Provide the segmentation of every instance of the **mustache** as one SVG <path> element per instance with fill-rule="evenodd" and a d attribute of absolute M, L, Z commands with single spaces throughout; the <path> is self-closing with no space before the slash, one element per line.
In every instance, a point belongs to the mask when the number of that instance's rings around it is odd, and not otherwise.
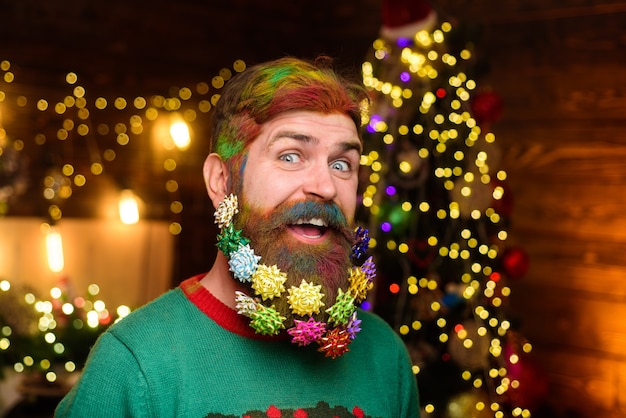
<path fill-rule="evenodd" d="M 344 231 L 349 229 L 348 221 L 339 207 L 335 204 L 331 202 L 303 201 L 287 204 L 282 204 L 273 211 L 267 218 L 268 228 L 273 229 L 279 229 L 284 228 L 288 225 L 297 223 L 298 220 L 305 220 L 315 218 L 322 219 L 328 227 L 338 231 Z"/>

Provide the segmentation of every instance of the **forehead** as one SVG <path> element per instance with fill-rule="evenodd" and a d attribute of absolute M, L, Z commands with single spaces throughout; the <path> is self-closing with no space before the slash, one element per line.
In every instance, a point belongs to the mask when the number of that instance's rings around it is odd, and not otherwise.
<path fill-rule="evenodd" d="M 353 148 L 360 152 L 361 148 L 361 143 L 357 128 L 351 118 L 341 113 L 324 114 L 315 112 L 301 111 L 294 111 L 281 114 L 263 125 L 257 138 L 253 142 L 250 148 L 265 149 L 269 148 L 284 140 L 300 140 L 317 145 L 336 146 L 351 149 Z"/>

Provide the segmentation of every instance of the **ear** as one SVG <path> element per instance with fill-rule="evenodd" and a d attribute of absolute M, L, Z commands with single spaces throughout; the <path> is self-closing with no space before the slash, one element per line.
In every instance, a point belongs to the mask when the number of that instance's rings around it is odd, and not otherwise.
<path fill-rule="evenodd" d="M 228 190 L 229 172 L 227 167 L 218 154 L 212 153 L 206 157 L 203 167 L 203 175 L 208 195 L 216 209 L 226 195 Z"/>

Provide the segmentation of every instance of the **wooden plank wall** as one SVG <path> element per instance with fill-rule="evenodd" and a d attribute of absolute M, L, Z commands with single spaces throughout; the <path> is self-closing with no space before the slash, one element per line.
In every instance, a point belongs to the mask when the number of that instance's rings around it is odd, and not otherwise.
<path fill-rule="evenodd" d="M 490 62 L 490 73 L 481 86 L 491 86 L 505 101 L 505 114 L 493 128 L 503 152 L 502 166 L 509 174 L 509 183 L 515 203 L 510 239 L 524 248 L 530 257 L 531 267 L 526 277 L 512 284 L 511 311 L 522 319 L 522 331 L 534 344 L 536 357 L 540 362 L 550 385 L 550 398 L 555 414 L 565 417 L 626 417 L 626 1 L 538 0 L 519 2 L 494 0 L 438 1 L 442 12 L 466 21 L 481 22 L 485 33 L 480 47 Z"/>

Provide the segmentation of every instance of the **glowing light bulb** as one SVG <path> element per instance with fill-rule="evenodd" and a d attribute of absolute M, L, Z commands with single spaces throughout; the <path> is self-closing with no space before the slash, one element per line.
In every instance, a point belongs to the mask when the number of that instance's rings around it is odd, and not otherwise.
<path fill-rule="evenodd" d="M 57 273 L 62 271 L 64 267 L 64 262 L 63 249 L 62 238 L 59 232 L 54 228 L 50 228 L 46 235 L 46 247 L 47 251 L 48 265 L 51 271 Z"/>
<path fill-rule="evenodd" d="M 119 213 L 120 219 L 123 223 L 128 225 L 132 224 L 136 224 L 139 220 L 139 212 L 138 201 L 137 197 L 132 190 L 126 189 L 121 192 L 120 199 L 118 204 L 119 208 Z"/>
<path fill-rule="evenodd" d="M 183 150 L 187 149 L 189 146 L 191 141 L 190 137 L 190 133 L 188 125 L 184 121 L 180 120 L 171 124 L 169 131 L 174 143 L 178 149 Z"/>

